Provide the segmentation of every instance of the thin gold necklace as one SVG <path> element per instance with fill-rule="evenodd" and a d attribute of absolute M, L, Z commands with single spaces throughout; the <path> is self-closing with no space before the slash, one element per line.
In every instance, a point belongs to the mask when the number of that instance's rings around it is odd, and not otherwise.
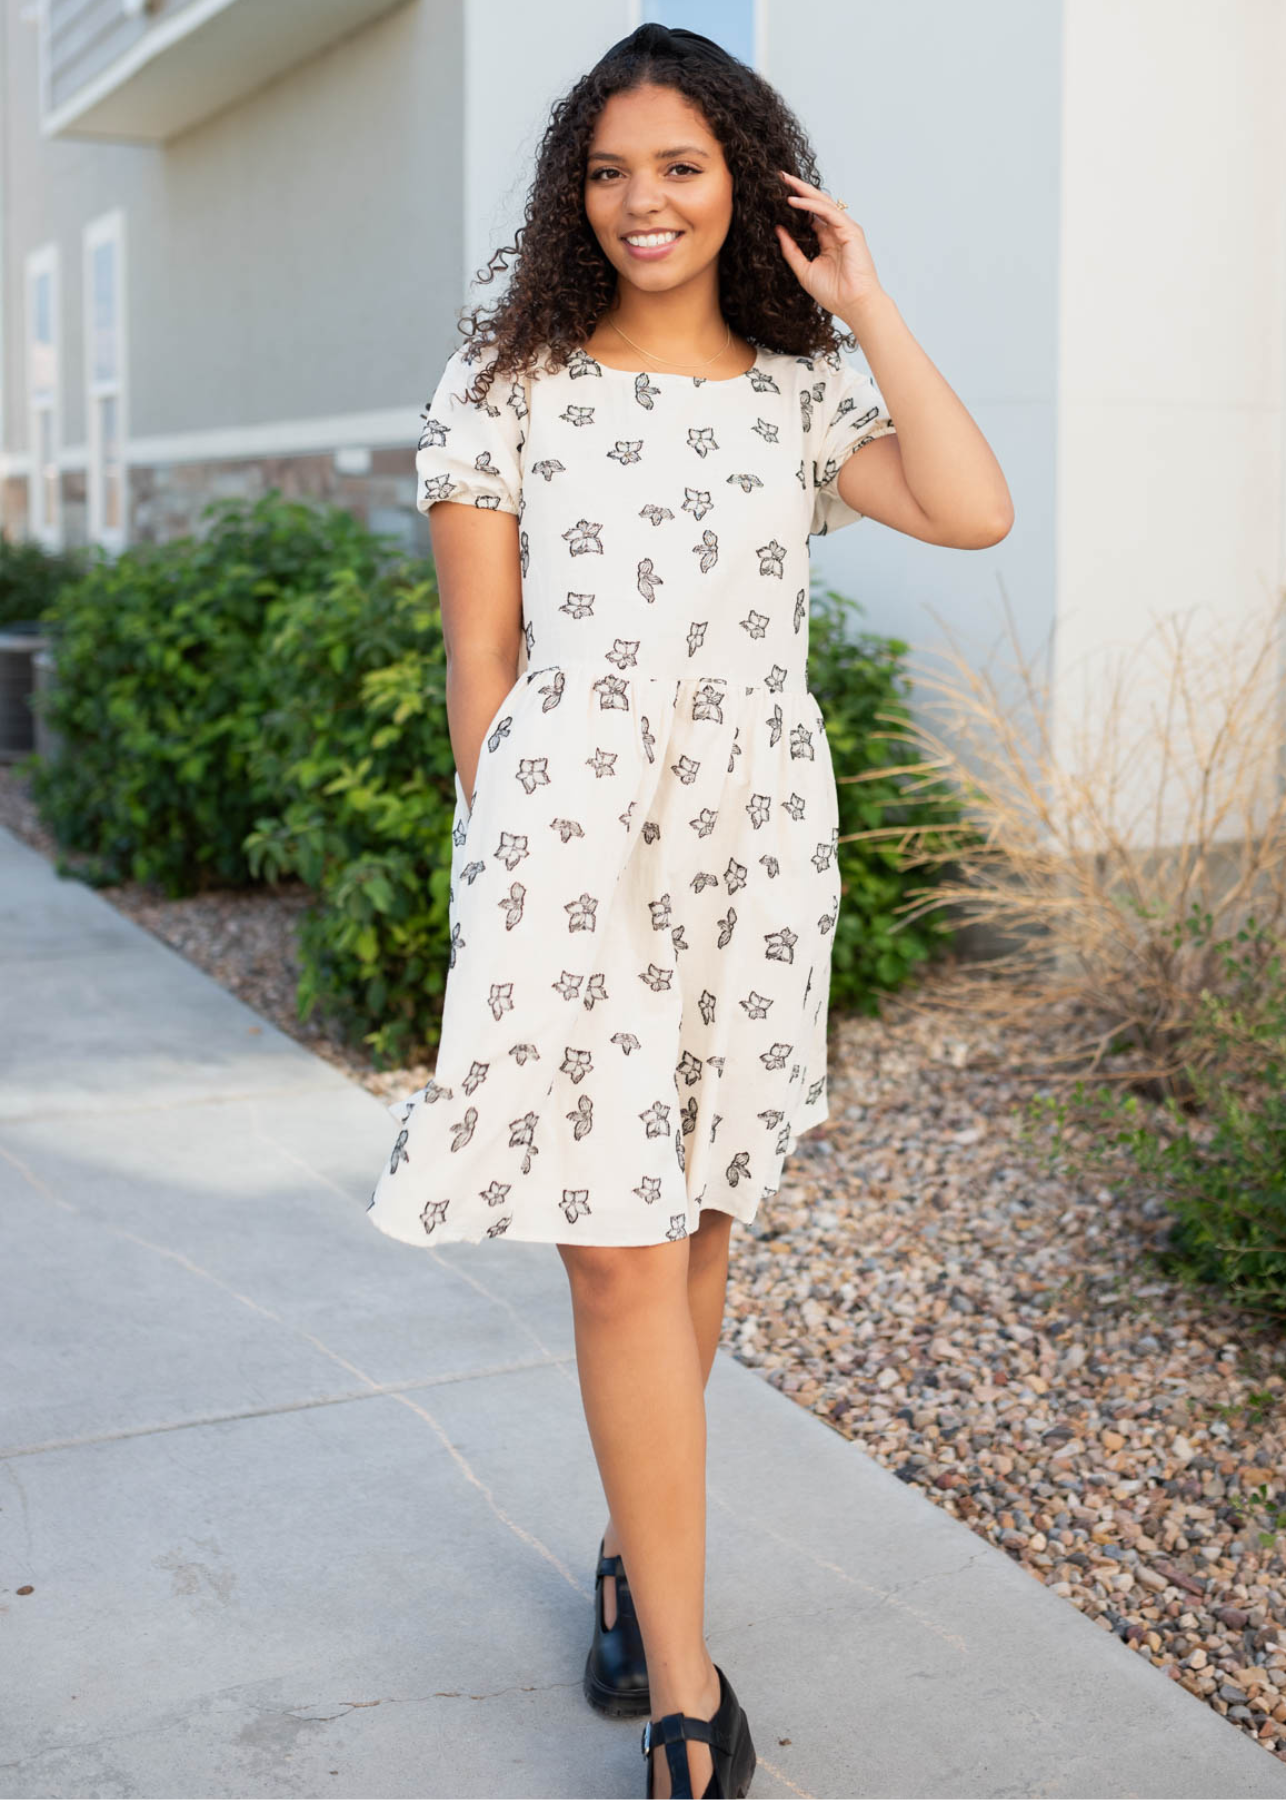
<path fill-rule="evenodd" d="M 724 345 L 712 357 L 693 364 L 676 363 L 676 359 L 658 356 L 654 353 L 649 352 L 627 335 L 613 320 L 609 319 L 608 323 L 624 340 L 641 353 L 659 362 L 669 362 L 681 369 L 703 368 L 715 361 L 727 351 L 731 340 L 731 328 L 729 323 Z"/>

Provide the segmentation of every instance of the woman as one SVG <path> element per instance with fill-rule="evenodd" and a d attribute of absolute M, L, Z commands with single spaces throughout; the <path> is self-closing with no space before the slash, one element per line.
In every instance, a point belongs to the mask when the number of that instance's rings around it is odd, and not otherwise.
<path fill-rule="evenodd" d="M 585 1695 L 601 1712 L 645 1714 L 648 1795 L 746 1794 L 756 1761 L 744 1710 L 704 1644 L 706 1382 L 720 1336 L 730 1229 L 772 1195 L 797 1136 L 826 1117 L 826 1016 L 831 945 L 839 900 L 837 791 L 820 712 L 806 685 L 809 536 L 866 516 L 933 544 L 980 548 L 1004 537 L 1013 519 L 1006 482 L 984 439 L 881 289 L 861 227 L 822 188 L 802 129 L 770 86 L 703 36 L 647 24 L 613 47 L 552 111 L 517 243 L 490 259 L 487 280 L 516 258 L 503 298 L 474 312 L 429 407 L 417 459 L 420 508 L 430 516 L 448 655 L 447 708 L 458 773 L 451 873 L 451 960 L 435 1078 L 393 1110 L 401 1128 L 368 1210 L 381 1231 L 416 1245 L 510 1236 L 556 1243 L 569 1275 L 581 1396 L 610 1511 L 601 1546 Z M 836 355 L 859 344 L 881 385 Z"/>

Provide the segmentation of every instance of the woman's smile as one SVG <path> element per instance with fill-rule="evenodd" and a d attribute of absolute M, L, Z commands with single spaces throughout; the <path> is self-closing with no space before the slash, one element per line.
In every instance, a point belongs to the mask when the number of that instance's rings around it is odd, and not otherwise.
<path fill-rule="evenodd" d="M 623 236 L 622 241 L 632 256 L 642 260 L 655 260 L 668 254 L 673 247 L 684 234 L 680 230 L 668 228 L 663 230 L 632 233 Z"/>

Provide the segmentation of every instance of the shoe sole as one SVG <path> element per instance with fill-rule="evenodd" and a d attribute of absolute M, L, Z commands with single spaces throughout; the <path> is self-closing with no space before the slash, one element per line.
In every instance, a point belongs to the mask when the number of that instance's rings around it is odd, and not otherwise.
<path fill-rule="evenodd" d="M 650 1713 L 650 1689 L 645 1688 L 639 1691 L 623 1695 L 619 1691 L 605 1686 L 593 1676 L 588 1656 L 582 1684 L 585 1697 L 592 1708 L 604 1717 L 615 1718 L 635 1717 Z"/>
<path fill-rule="evenodd" d="M 757 1766 L 757 1758 L 751 1738 L 748 1725 L 743 1725 L 742 1744 L 742 1753 L 734 1760 L 732 1772 L 732 1794 L 735 1800 L 743 1800 L 748 1794 Z"/>
<path fill-rule="evenodd" d="M 729 1772 L 731 1800 L 746 1800 L 757 1766 L 757 1758 L 745 1712 L 738 1701 L 738 1714 L 734 1726 L 733 1738 L 735 1749 Z"/>

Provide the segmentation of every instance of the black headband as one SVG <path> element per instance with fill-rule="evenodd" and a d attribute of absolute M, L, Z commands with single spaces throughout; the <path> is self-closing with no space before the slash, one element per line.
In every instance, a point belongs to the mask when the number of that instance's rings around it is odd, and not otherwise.
<path fill-rule="evenodd" d="M 673 28 L 656 23 L 638 29 L 612 46 L 601 60 L 606 60 L 633 46 L 640 30 L 663 34 L 668 48 L 681 60 L 697 59 L 717 62 L 725 66 L 733 60 L 725 49 L 706 36 L 681 27 Z"/>
<path fill-rule="evenodd" d="M 712 53 L 720 61 L 727 60 L 728 52 L 710 38 L 682 27 L 676 28 L 664 27 L 671 39 L 678 40 L 680 49 L 690 54 L 706 56 Z"/>

